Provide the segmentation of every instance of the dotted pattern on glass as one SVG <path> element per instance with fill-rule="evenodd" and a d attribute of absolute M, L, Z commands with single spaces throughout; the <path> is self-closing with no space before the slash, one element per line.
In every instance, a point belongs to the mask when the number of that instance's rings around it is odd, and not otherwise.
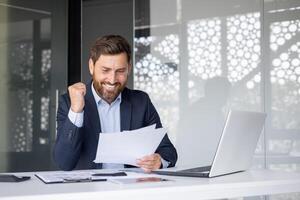
<path fill-rule="evenodd" d="M 18 107 L 22 108 L 15 119 L 15 123 L 13 125 L 12 134 L 12 138 L 10 148 L 11 151 L 16 152 L 22 152 L 31 151 L 32 149 L 32 142 L 33 124 L 32 120 L 33 116 L 32 108 L 33 104 L 32 97 L 32 91 L 31 91 L 27 89 L 22 89 L 24 90 L 18 90 L 17 94 L 17 98 L 20 105 Z"/>
<path fill-rule="evenodd" d="M 271 72 L 271 83 L 277 83 L 281 85 L 283 85 L 288 81 L 290 81 L 300 85 L 300 42 L 297 42 L 297 43 L 291 46 L 287 51 L 280 54 L 279 53 L 279 57 L 273 59 L 272 61 L 272 65 L 274 69 Z M 300 90 L 299 93 L 300 95 Z"/>
<path fill-rule="evenodd" d="M 138 60 L 142 58 L 145 54 L 149 52 L 149 48 L 152 43 L 156 40 L 156 37 L 152 36 L 147 36 L 149 37 L 144 37 L 134 38 L 134 48 L 135 56 L 136 60 Z"/>
<path fill-rule="evenodd" d="M 300 124 L 298 118 L 300 99 L 300 44 L 299 40 L 300 24 L 300 20 L 291 20 L 289 21 L 275 22 L 270 25 L 270 46 L 271 52 L 270 56 L 271 64 L 270 79 L 272 86 L 272 127 L 279 129 L 300 129 Z M 295 148 L 291 148 L 290 152 L 293 152 Z M 271 153 L 274 149 L 270 149 Z"/>
<path fill-rule="evenodd" d="M 138 46 L 138 47 L 141 46 L 149 46 L 155 39 L 155 37 L 153 36 L 148 36 L 150 37 L 146 37 L 134 38 L 135 47 Z M 139 48 L 135 48 L 135 51 L 139 50 L 137 49 Z"/>
<path fill-rule="evenodd" d="M 271 72 L 271 83 L 278 83 L 281 85 L 285 84 L 288 80 L 295 83 L 300 84 L 300 42 L 296 43 L 291 45 L 287 51 L 280 53 L 278 57 L 274 58 L 272 61 L 272 66 L 275 68 Z M 271 24 L 270 28 L 271 30 L 270 42 L 270 46 L 271 50 L 275 53 L 278 49 L 289 41 L 294 41 L 292 40 L 296 35 L 296 34 L 300 32 L 300 20 L 292 20 L 290 21 L 276 22 Z M 298 92 L 300 95 L 300 88 Z"/>
<path fill-rule="evenodd" d="M 42 76 L 45 82 L 49 81 L 50 72 L 51 64 L 51 49 L 46 49 L 42 51 L 42 65 L 41 70 Z"/>
<path fill-rule="evenodd" d="M 261 74 L 260 72 L 258 73 L 252 78 L 250 79 L 252 80 L 247 81 L 246 85 L 247 89 L 252 89 L 261 82 Z"/>
<path fill-rule="evenodd" d="M 33 80 L 32 66 L 33 64 L 33 52 L 32 54 L 33 48 L 32 43 L 22 43 L 20 44 L 16 44 L 16 45 L 11 48 L 13 48 L 10 54 L 10 60 L 12 61 L 11 68 L 11 72 L 13 76 L 23 81 Z"/>
<path fill-rule="evenodd" d="M 9 151 L 16 152 L 24 152 L 32 150 L 32 144 L 33 124 L 32 120 L 33 116 L 32 107 L 33 107 L 32 94 L 32 86 L 31 82 L 33 79 L 33 72 L 32 68 L 33 62 L 33 47 L 32 43 L 28 42 L 23 42 L 21 43 L 16 43 L 11 46 L 11 50 L 9 55 L 10 69 L 11 76 L 13 81 L 11 82 L 10 87 L 11 92 L 13 92 L 13 97 L 10 102 L 14 111 L 10 114 L 11 116 L 11 120 L 10 124 L 11 128 L 10 140 Z"/>
<path fill-rule="evenodd" d="M 41 100 L 41 125 L 40 129 L 46 131 L 48 130 L 49 122 L 49 106 L 50 98 L 48 97 L 42 97 Z"/>
<path fill-rule="evenodd" d="M 13 96 L 11 103 L 13 106 L 13 111 L 11 115 L 11 124 L 10 145 L 9 147 L 11 152 L 27 152 L 32 150 L 33 138 L 33 83 L 34 79 L 33 72 L 33 48 L 32 43 L 21 42 L 23 43 L 15 43 L 12 47 L 9 57 L 10 65 L 11 66 L 10 71 L 12 79 L 14 80 L 10 85 Z M 40 130 L 36 130 L 36 133 L 41 133 L 41 131 L 49 131 L 49 101 L 50 101 L 48 92 L 51 63 L 51 49 L 45 49 L 41 51 L 41 74 L 40 91 L 37 92 L 45 91 L 44 92 L 46 96 L 41 97 L 41 106 L 39 112 L 41 112 L 41 119 Z M 36 93 L 35 95 L 40 95 Z"/>
<path fill-rule="evenodd" d="M 169 34 L 171 35 L 166 36 L 164 40 L 161 41 L 158 45 L 159 46 L 154 47 L 154 50 L 159 52 L 162 55 L 169 59 L 169 60 L 175 62 L 173 63 L 179 64 L 179 40 L 178 36 L 174 34 Z"/>
<path fill-rule="evenodd" d="M 194 20 L 189 22 L 187 26 L 188 40 L 189 63 L 188 68 L 189 72 L 195 76 L 200 77 L 205 80 L 209 78 L 212 78 L 216 76 L 220 76 L 222 74 L 221 65 L 221 52 L 220 54 L 221 47 L 221 43 L 220 39 L 221 35 L 220 30 L 221 32 L 221 25 L 220 27 L 221 21 L 217 18 L 211 18 L 213 19 L 201 20 Z"/>
<path fill-rule="evenodd" d="M 300 31 L 300 20 L 293 20 L 289 21 L 285 21 L 272 23 L 270 27 L 271 32 L 270 39 L 270 47 L 272 51 L 277 51 L 280 46 L 284 45 L 287 41 L 291 40 L 292 37 L 296 35 L 296 33 Z"/>
<path fill-rule="evenodd" d="M 234 83 L 241 80 L 256 68 L 257 68 L 260 62 L 260 57 L 261 53 L 260 42 L 261 33 L 260 28 L 260 13 L 250 13 L 243 15 L 237 15 L 227 18 L 227 38 L 228 44 L 227 48 L 228 72 L 228 80 Z M 251 82 L 246 84 L 251 86 Z"/>
<path fill-rule="evenodd" d="M 179 90 L 179 73 L 177 69 L 177 65 L 172 63 L 166 64 L 162 64 L 160 60 L 148 53 L 144 58 L 138 61 L 135 66 L 134 75 L 134 81 L 135 88 L 140 89 L 147 92 L 147 93 L 151 94 L 153 100 L 166 101 L 173 99 L 178 99 L 177 95 Z"/>

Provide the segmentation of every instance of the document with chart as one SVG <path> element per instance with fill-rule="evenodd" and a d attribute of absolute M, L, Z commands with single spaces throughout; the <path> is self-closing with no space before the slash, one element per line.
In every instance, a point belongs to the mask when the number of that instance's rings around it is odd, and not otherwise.
<path fill-rule="evenodd" d="M 96 157 L 94 161 L 96 163 L 112 163 L 127 164 L 136 166 L 136 160 L 143 157 L 154 153 L 167 131 L 165 128 L 161 128 L 155 129 L 155 125 L 135 130 L 130 131 L 126 131 L 114 133 L 100 133 Z"/>

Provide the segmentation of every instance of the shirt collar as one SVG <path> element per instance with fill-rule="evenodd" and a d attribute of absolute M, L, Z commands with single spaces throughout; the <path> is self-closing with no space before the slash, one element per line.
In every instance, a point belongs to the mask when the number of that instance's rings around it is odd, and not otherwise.
<path fill-rule="evenodd" d="M 98 105 L 103 102 L 105 102 L 107 105 L 108 103 L 98 95 L 93 85 L 93 83 L 92 81 L 91 87 L 94 98 L 97 105 Z M 111 105 L 115 104 L 117 102 L 121 102 L 122 98 L 121 97 L 121 92 L 116 99 L 109 105 Z"/>

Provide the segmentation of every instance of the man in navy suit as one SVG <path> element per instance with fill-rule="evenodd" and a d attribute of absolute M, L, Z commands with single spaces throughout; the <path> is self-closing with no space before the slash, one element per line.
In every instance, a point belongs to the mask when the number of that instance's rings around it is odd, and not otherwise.
<path fill-rule="evenodd" d="M 98 144 L 99 134 L 129 130 L 133 130 L 155 124 L 157 128 L 162 127 L 159 116 L 148 95 L 144 92 L 126 88 L 127 81 L 131 68 L 131 48 L 127 41 L 122 37 L 117 35 L 109 35 L 97 39 L 90 50 L 89 69 L 92 79 L 88 84 L 80 83 L 76 83 L 68 87 L 68 93 L 61 96 L 57 113 L 58 133 L 54 151 L 54 159 L 57 164 L 62 170 L 83 169 L 108 168 L 116 168 L 131 167 L 120 163 L 121 164 L 103 163 L 94 163 Z M 137 160 L 137 166 L 148 172 L 164 167 L 174 167 L 177 160 L 177 153 L 175 148 L 170 141 L 166 134 L 154 154 L 145 156 Z"/>

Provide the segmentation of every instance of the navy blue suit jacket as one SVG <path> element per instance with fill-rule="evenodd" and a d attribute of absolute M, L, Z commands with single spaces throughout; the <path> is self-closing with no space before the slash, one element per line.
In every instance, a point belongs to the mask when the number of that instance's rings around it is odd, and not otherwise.
<path fill-rule="evenodd" d="M 61 96 L 59 101 L 59 105 L 57 113 L 57 137 L 54 149 L 54 159 L 56 163 L 62 170 L 83 169 L 87 169 L 102 168 L 102 164 L 96 164 L 92 161 L 95 159 L 98 144 L 99 134 L 101 131 L 99 115 L 91 88 L 91 81 L 86 87 L 87 91 L 85 96 L 84 119 L 83 127 L 79 128 L 74 125 L 68 118 L 68 114 L 70 107 L 70 98 L 67 93 Z M 121 131 L 126 130 L 132 130 L 155 124 L 157 128 L 162 127 L 158 113 L 151 102 L 149 96 L 144 92 L 136 90 L 132 90 L 125 88 L 122 93 L 122 101 L 120 107 L 120 111 Z M 169 162 L 170 162 L 169 167 L 175 166 L 177 159 L 177 153 L 175 148 L 170 141 L 166 134 L 156 151 L 162 158 Z"/>

